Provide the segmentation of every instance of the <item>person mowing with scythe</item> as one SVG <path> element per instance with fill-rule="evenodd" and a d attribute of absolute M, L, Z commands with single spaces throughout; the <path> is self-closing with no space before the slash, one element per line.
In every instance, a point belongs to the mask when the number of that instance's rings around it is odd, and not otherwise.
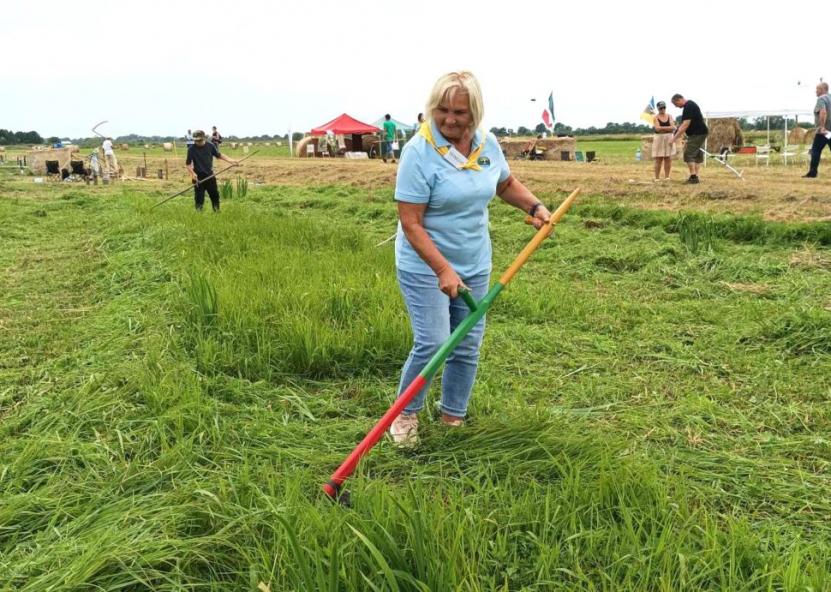
<path fill-rule="evenodd" d="M 213 158 L 215 157 L 235 165 L 239 162 L 220 153 L 216 145 L 207 141 L 205 132 L 197 129 L 193 134 L 193 145 L 188 147 L 186 162 L 187 167 L 191 175 L 195 193 L 195 206 L 197 211 L 202 211 L 206 190 L 211 200 L 213 212 L 220 211 L 220 197 L 216 179 L 213 175 Z"/>
<path fill-rule="evenodd" d="M 406 144 L 401 155 L 395 190 L 399 219 L 396 241 L 397 278 L 408 312 L 414 336 L 414 344 L 402 370 L 399 393 L 416 378 L 449 335 L 471 311 L 460 296 L 460 290 L 468 289 L 476 301 L 488 292 L 491 268 L 491 245 L 488 230 L 488 205 L 494 195 L 532 216 L 532 224 L 538 229 L 552 217 L 547 208 L 512 174 L 494 135 L 479 128 L 483 115 L 483 102 L 479 83 L 471 72 L 451 72 L 440 77 L 434 85 L 425 111 L 429 115 L 413 139 Z M 442 379 L 441 420 L 447 426 L 462 426 L 476 375 L 484 328 L 483 317 L 448 357 Z M 390 435 L 397 445 L 411 446 L 417 443 L 418 413 L 422 408 L 430 385 L 429 381 L 390 426 Z"/>

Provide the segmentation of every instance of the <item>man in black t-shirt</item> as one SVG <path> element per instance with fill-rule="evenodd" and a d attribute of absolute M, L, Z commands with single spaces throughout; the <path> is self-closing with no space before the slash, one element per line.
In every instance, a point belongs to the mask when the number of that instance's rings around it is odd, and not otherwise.
<path fill-rule="evenodd" d="M 698 173 L 701 165 L 704 161 L 704 154 L 701 150 L 705 144 L 708 133 L 708 129 L 699 106 L 693 100 L 687 100 L 680 94 L 675 94 L 671 100 L 674 106 L 683 109 L 680 125 L 669 141 L 673 144 L 682 134 L 686 133 L 687 140 L 684 152 L 684 160 L 688 165 L 690 176 L 686 183 L 695 184 L 699 183 Z"/>
<path fill-rule="evenodd" d="M 195 191 L 195 206 L 198 211 L 202 210 L 204 202 L 204 197 L 206 190 L 211 200 L 213 211 L 218 212 L 220 208 L 220 197 L 216 180 L 213 176 L 213 157 L 218 158 L 232 164 L 239 164 L 234 160 L 222 155 L 214 144 L 207 142 L 205 132 L 197 129 L 193 134 L 194 144 L 188 147 L 186 165 L 191 174 Z"/>

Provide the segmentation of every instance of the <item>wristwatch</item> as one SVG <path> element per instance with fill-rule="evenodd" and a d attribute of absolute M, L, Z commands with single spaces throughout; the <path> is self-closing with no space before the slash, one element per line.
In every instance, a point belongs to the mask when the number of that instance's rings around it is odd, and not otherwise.
<path fill-rule="evenodd" d="M 536 213 L 537 209 L 543 205 L 542 202 L 537 202 L 530 208 L 528 212 L 531 217 L 534 217 L 535 213 Z"/>

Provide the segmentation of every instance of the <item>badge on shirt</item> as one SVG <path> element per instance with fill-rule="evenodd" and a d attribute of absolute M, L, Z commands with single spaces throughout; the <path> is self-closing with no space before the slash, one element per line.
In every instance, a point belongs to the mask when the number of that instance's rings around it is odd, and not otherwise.
<path fill-rule="evenodd" d="M 491 163 L 489 158 L 486 156 L 482 156 L 478 158 L 477 163 L 480 166 L 490 166 Z"/>

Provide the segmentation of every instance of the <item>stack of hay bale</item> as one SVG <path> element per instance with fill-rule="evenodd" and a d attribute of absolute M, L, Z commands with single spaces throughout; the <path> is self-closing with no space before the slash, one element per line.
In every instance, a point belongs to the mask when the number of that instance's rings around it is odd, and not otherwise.
<path fill-rule="evenodd" d="M 32 172 L 37 175 L 42 175 L 46 174 L 46 161 L 57 161 L 60 169 L 65 169 L 69 170 L 71 166 L 72 155 L 79 152 L 78 146 L 68 146 L 59 149 L 37 150 L 30 151 L 27 155 L 27 163 Z"/>
<path fill-rule="evenodd" d="M 550 137 L 536 140 L 535 149 L 543 151 L 542 159 L 548 161 L 575 160 L 576 140 L 572 137 Z M 498 141 L 507 160 L 511 160 L 521 156 L 528 146 L 535 139 L 531 138 L 503 138 Z"/>
<path fill-rule="evenodd" d="M 716 154 L 720 153 L 726 149 L 735 152 L 737 148 L 742 146 L 744 142 L 742 131 L 737 118 L 715 118 L 708 120 L 707 124 L 709 129 L 706 149 L 709 153 Z"/>
<path fill-rule="evenodd" d="M 816 132 L 815 128 L 806 129 L 798 127 L 795 127 L 789 131 L 788 138 L 788 144 L 801 145 L 812 144 Z"/>

